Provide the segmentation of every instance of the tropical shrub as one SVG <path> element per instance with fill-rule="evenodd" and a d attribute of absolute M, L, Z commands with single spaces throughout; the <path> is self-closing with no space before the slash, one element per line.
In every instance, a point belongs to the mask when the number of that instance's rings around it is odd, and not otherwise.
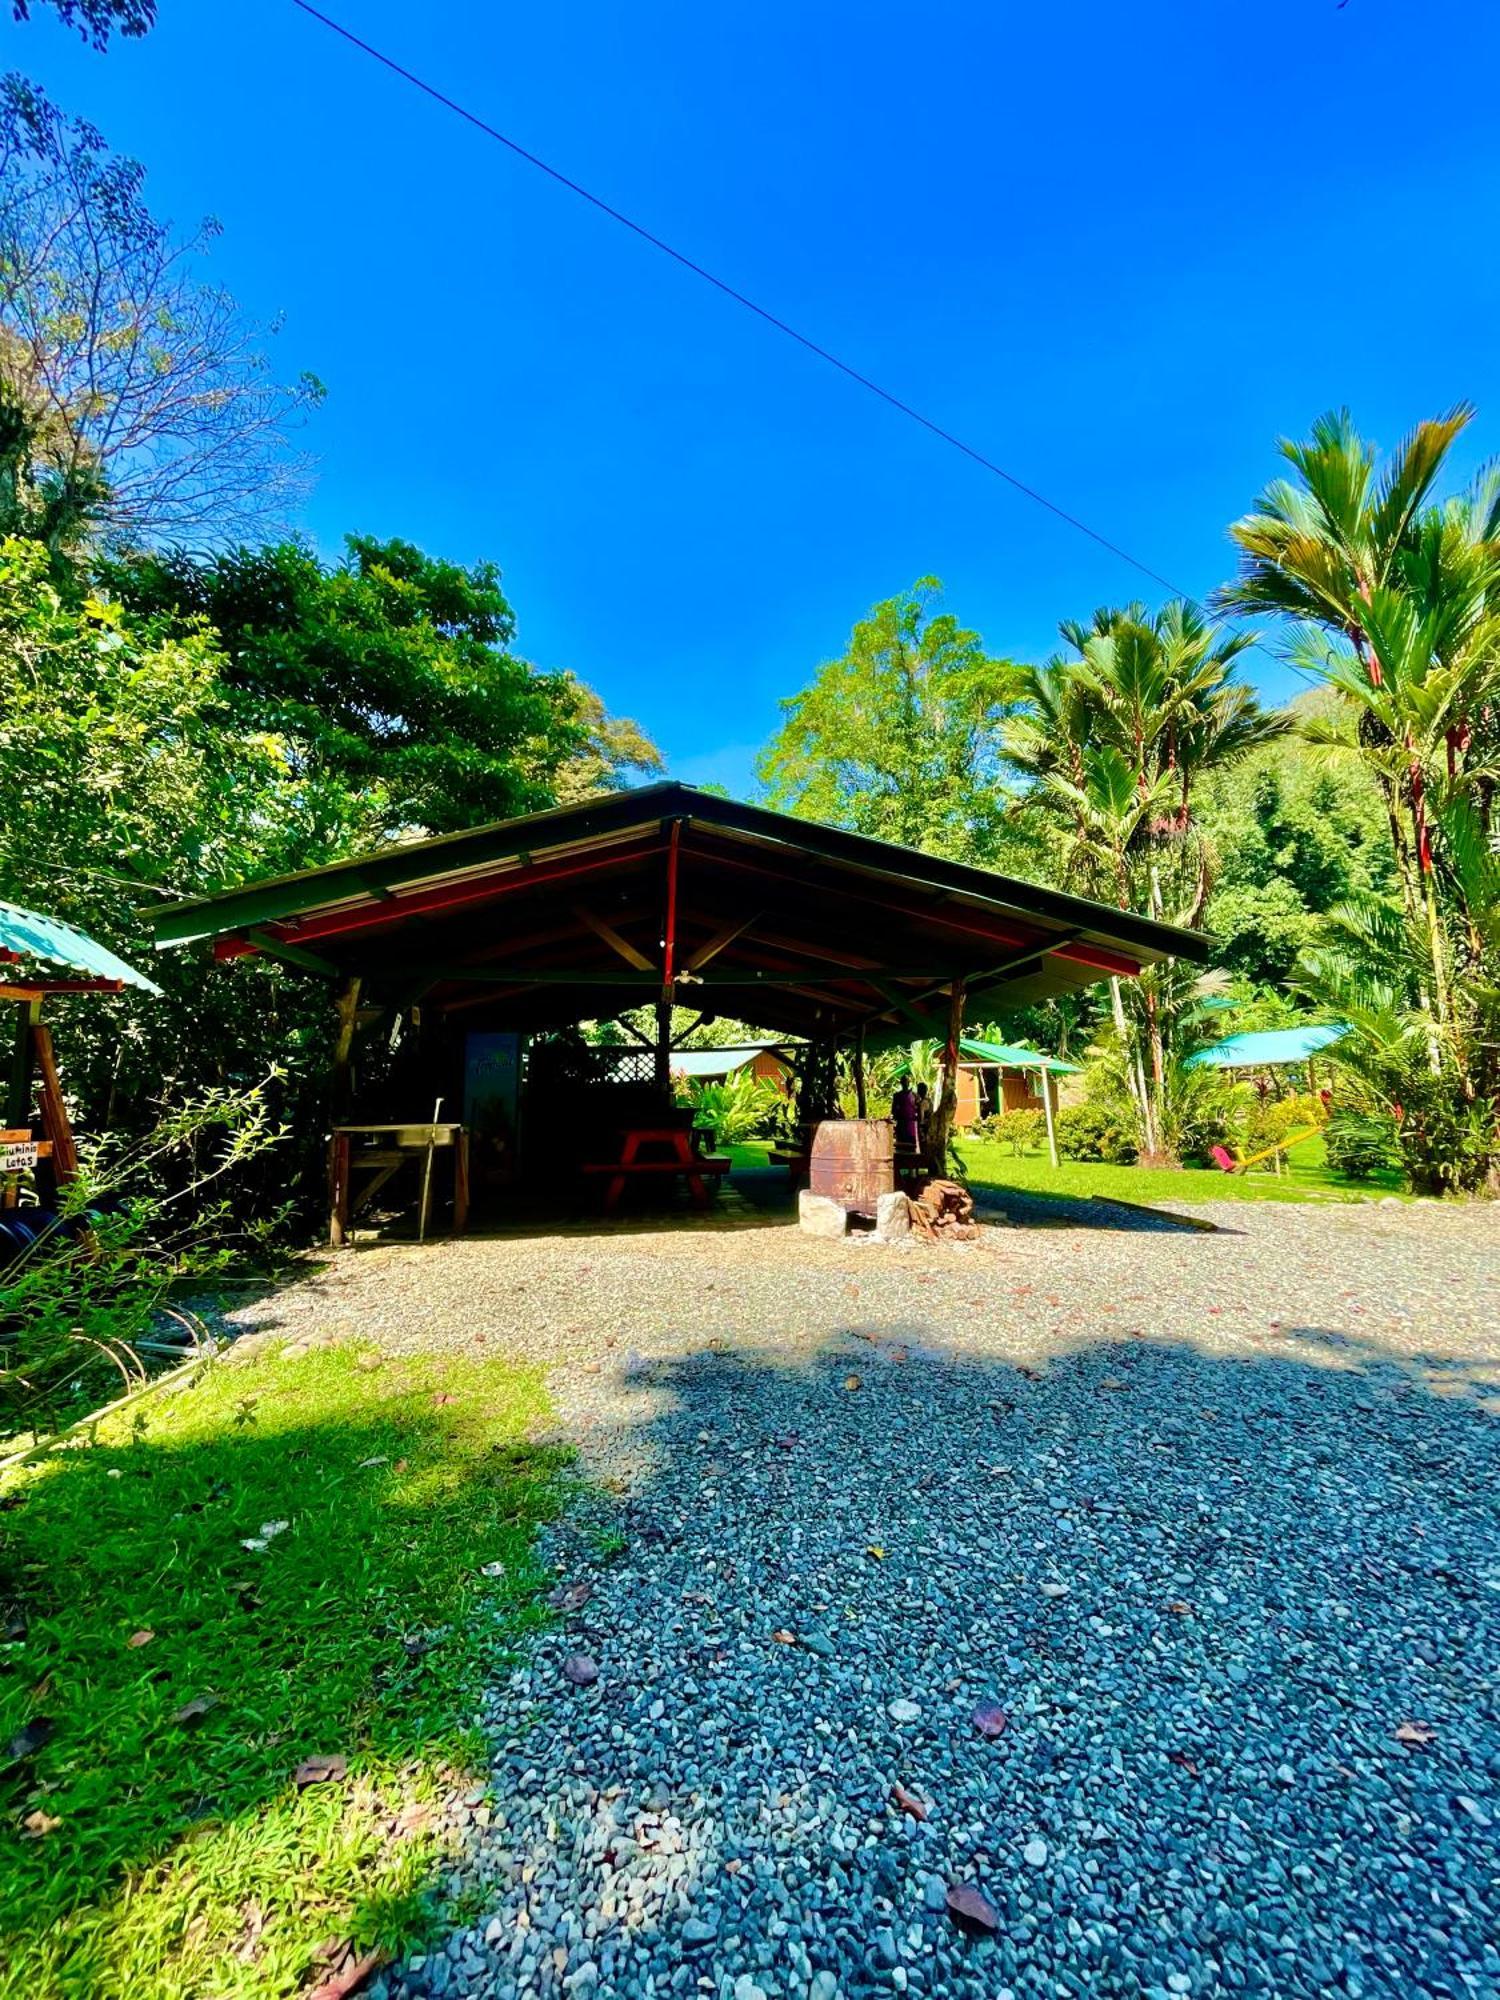
<path fill-rule="evenodd" d="M 679 1089 L 678 1103 L 691 1107 L 700 1121 L 714 1130 L 717 1145 L 739 1144 L 772 1134 L 783 1101 L 782 1094 L 771 1080 L 755 1077 L 747 1066 L 721 1079 L 708 1079 L 685 1082 Z"/>
<path fill-rule="evenodd" d="M 1324 1123 L 1326 1115 L 1320 1098 L 1313 1093 L 1299 1093 L 1280 1098 L 1254 1098 L 1244 1116 L 1241 1142 L 1244 1153 L 1252 1154 L 1283 1145 L 1292 1134 Z"/>
<path fill-rule="evenodd" d="M 112 1386 L 116 1394 L 142 1385 L 150 1371 L 141 1351 L 176 1327 L 194 1337 L 192 1319 L 169 1308 L 169 1294 L 187 1278 L 207 1284 L 271 1235 L 280 1217 L 246 1229 L 229 1194 L 237 1171 L 285 1136 L 269 1115 L 264 1088 L 241 1093 L 210 1092 L 167 1114 L 145 1140 L 126 1146 L 101 1143 L 84 1156 L 55 1213 L 24 1207 L 9 1212 L 36 1225 L 30 1241 L 0 1269 L 0 1437 L 45 1430 L 93 1408 Z"/>
<path fill-rule="evenodd" d="M 1039 1110 L 1017 1108 L 990 1116 L 978 1122 L 976 1132 L 986 1138 L 1006 1146 L 1014 1157 L 1020 1158 L 1040 1145 L 1045 1131 L 1045 1114 Z"/>
<path fill-rule="evenodd" d="M 1137 1157 L 1137 1147 L 1130 1110 L 1127 1104 L 1094 1099 L 1062 1109 L 1057 1115 L 1056 1126 L 1059 1149 L 1068 1157 L 1079 1161 L 1112 1164 L 1133 1164 Z"/>
<path fill-rule="evenodd" d="M 1393 1166 L 1396 1160 L 1396 1129 L 1393 1119 L 1346 1109 L 1335 1115 L 1328 1125 L 1325 1135 L 1326 1160 L 1329 1170 L 1347 1179 L 1362 1181 Z"/>

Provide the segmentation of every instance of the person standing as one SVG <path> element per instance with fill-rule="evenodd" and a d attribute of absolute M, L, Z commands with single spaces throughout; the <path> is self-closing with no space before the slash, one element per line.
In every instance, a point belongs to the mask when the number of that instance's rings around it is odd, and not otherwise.
<path fill-rule="evenodd" d="M 919 1099 L 912 1089 L 909 1077 L 904 1077 L 893 1097 L 891 1107 L 896 1147 L 900 1150 L 917 1151 L 920 1144 L 920 1112 Z"/>

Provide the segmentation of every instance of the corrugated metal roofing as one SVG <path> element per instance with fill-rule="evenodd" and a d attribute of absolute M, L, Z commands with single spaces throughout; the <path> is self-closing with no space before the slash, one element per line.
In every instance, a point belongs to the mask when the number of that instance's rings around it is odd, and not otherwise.
<path fill-rule="evenodd" d="M 1056 1074 L 1078 1074 L 1081 1066 L 1016 1045 L 998 1044 L 966 1037 L 960 1043 L 961 1055 L 966 1055 L 978 1062 L 1009 1068 L 1044 1070 Z"/>
<path fill-rule="evenodd" d="M 1260 1069 L 1300 1063 L 1337 1041 L 1349 1031 L 1344 1024 L 1325 1024 L 1300 1028 L 1244 1033 L 1233 1036 L 1188 1058 L 1186 1066 L 1199 1066 L 1229 1069 Z"/>
<path fill-rule="evenodd" d="M 670 1060 L 671 1073 L 692 1078 L 710 1078 L 729 1075 L 748 1065 L 762 1052 L 779 1047 L 774 1042 L 733 1048 L 673 1051 Z"/>
<path fill-rule="evenodd" d="M 37 961 L 91 977 L 119 981 L 160 998 L 161 989 L 113 953 L 82 932 L 58 920 L 0 900 L 0 957 L 26 961 Z"/>

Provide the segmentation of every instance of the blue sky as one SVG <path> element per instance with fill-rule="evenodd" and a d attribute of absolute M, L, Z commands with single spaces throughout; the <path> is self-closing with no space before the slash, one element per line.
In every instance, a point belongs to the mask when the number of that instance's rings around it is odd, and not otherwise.
<path fill-rule="evenodd" d="M 1381 441 L 1464 395 L 1481 405 L 1466 465 L 1500 450 L 1497 75 L 1500 16 L 1485 0 L 1286 0 L 937 5 L 499 7 L 476 0 L 324 0 L 325 9 L 985 451 L 1190 592 L 1205 593 L 1229 567 L 1225 528 L 1273 470 L 1273 440 L 1340 401 Z M 871 604 L 931 572 L 995 652 L 1040 656 L 1059 618 L 1153 589 L 1115 559 L 807 356 L 280 1 L 161 0 L 158 30 L 98 57 L 48 19 L 0 27 L 5 56 L 149 166 L 152 205 L 185 224 L 210 211 L 225 224 L 212 272 L 257 314 L 285 316 L 276 345 L 288 373 L 311 368 L 330 388 L 308 440 L 321 464 L 301 525 L 330 553 L 346 531 L 402 535 L 447 556 L 500 562 L 529 658 L 576 671 L 652 731 L 679 776 L 746 789 L 753 755 L 791 695 Z M 1252 672 L 1272 697 L 1291 691 L 1287 673 L 1261 652 Z"/>

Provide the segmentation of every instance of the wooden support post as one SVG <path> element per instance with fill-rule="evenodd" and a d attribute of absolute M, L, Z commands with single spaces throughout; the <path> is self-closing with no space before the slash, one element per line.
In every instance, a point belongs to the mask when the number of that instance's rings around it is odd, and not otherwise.
<path fill-rule="evenodd" d="M 15 1023 L 5 1102 L 0 1124 L 9 1129 L 30 1128 L 31 1086 L 33 1067 L 33 1036 L 40 1019 L 41 1002 L 35 998 L 16 1002 Z M 0 1207 L 11 1210 L 18 1204 L 19 1182 L 15 1175 L 0 1176 Z"/>
<path fill-rule="evenodd" d="M 947 1035 L 942 1058 L 942 1094 L 930 1126 L 929 1164 L 936 1174 L 946 1174 L 952 1137 L 956 1121 L 959 1065 L 967 981 L 957 976 L 951 985 Z"/>
<path fill-rule="evenodd" d="M 463 1234 L 467 1226 L 469 1203 L 469 1135 L 467 1129 L 460 1129 L 455 1136 L 454 1161 L 454 1213 L 453 1228 L 455 1236 Z"/>
<path fill-rule="evenodd" d="M 1053 1090 L 1054 1086 L 1051 1073 L 1044 1068 L 1041 1072 L 1041 1086 L 1045 1115 L 1050 1164 L 1055 1171 L 1060 1164 L 1055 1125 Z"/>
<path fill-rule="evenodd" d="M 59 1187 L 72 1180 L 78 1171 L 77 1151 L 61 1088 L 49 1029 L 38 1020 L 31 1031 L 39 1077 L 39 1097 L 43 1132 L 52 1142 L 52 1165 L 55 1178 Z"/>
<path fill-rule="evenodd" d="M 676 976 L 678 886 L 681 822 L 674 820 L 670 826 L 666 872 L 664 917 L 661 943 L 662 955 L 662 991 L 656 1010 L 656 1036 L 654 1078 L 657 1091 L 664 1102 L 669 1099 L 671 1088 L 670 1058 L 671 1046 L 671 1022 Z"/>
<path fill-rule="evenodd" d="M 664 1100 L 670 1095 L 671 1083 L 670 1055 L 671 1051 L 671 1027 L 672 1009 L 670 1001 L 662 1000 L 656 1004 L 656 1022 L 654 1082 L 658 1092 Z"/>
<path fill-rule="evenodd" d="M 329 1170 L 329 1242 L 334 1247 L 342 1247 L 347 1237 L 349 1221 L 350 1181 L 350 1138 L 347 1133 L 335 1131 L 331 1139 Z"/>
<path fill-rule="evenodd" d="M 39 1000 L 31 999 L 16 1003 L 12 1053 L 4 1113 L 0 1120 L 8 1129 L 30 1124 L 31 1098 L 31 1082 L 33 1070 L 33 1031 L 40 1020 L 41 1004 Z"/>
<path fill-rule="evenodd" d="M 856 1030 L 853 1054 L 857 1117 L 862 1120 L 868 1116 L 865 1062 L 865 1029 L 862 1021 Z"/>
<path fill-rule="evenodd" d="M 351 1057 L 362 983 L 358 974 L 349 977 L 336 999 L 337 1021 L 330 1076 L 330 1101 L 332 1120 L 335 1124 L 348 1120 L 352 1100 L 351 1077 Z"/>

